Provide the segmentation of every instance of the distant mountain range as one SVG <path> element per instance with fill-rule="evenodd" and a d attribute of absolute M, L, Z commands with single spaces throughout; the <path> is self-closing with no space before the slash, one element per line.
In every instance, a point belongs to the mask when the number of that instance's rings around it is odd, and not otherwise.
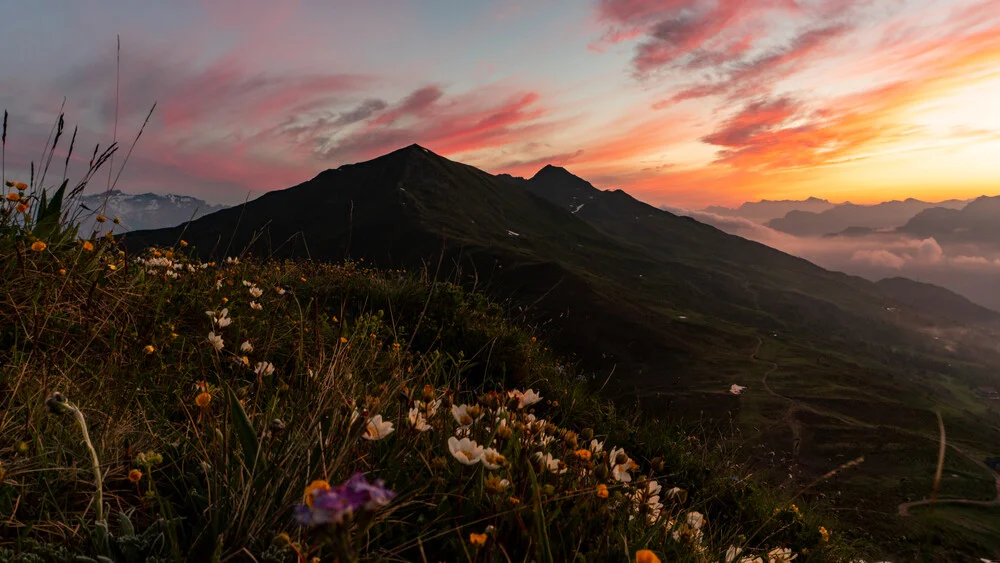
<path fill-rule="evenodd" d="M 120 218 L 120 225 L 116 227 L 116 231 L 143 230 L 174 226 L 219 210 L 226 206 L 209 204 L 200 199 L 189 196 L 170 194 L 162 195 L 150 193 L 136 194 L 127 194 L 117 190 L 108 192 L 88 194 L 79 197 L 74 201 L 79 207 L 81 221 L 81 232 L 92 232 L 108 226 L 99 226 L 94 218 L 98 215 L 104 215 L 110 219 L 116 217 Z"/>
<path fill-rule="evenodd" d="M 762 224 L 773 219 L 784 217 L 788 213 L 792 211 L 805 211 L 819 213 L 836 206 L 825 199 L 810 197 L 805 200 L 763 200 L 756 202 L 745 202 L 737 208 L 731 208 L 720 206 L 711 206 L 704 209 L 705 212 L 730 217 L 741 217 Z"/>
<path fill-rule="evenodd" d="M 941 245 L 976 245 L 982 250 L 994 252 L 1000 251 L 1000 197 L 992 197 L 982 196 L 960 208 L 936 207 L 922 211 L 900 227 L 897 231 L 916 237 L 932 237 Z"/>
<path fill-rule="evenodd" d="M 901 226 L 919 213 L 932 208 L 960 209 L 968 202 L 957 200 L 950 200 L 934 203 L 922 201 L 910 198 L 902 201 L 892 201 L 871 205 L 858 205 L 850 203 L 840 204 L 820 212 L 797 210 L 789 211 L 785 216 L 768 221 L 765 225 L 776 230 L 797 236 L 821 236 L 840 232 L 852 228 L 875 229 L 889 229 Z"/>

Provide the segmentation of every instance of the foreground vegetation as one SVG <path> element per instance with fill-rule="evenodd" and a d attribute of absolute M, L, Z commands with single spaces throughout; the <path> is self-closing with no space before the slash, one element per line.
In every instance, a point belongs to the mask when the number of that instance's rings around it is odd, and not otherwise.
<path fill-rule="evenodd" d="M 0 496 L 0 560 L 26 561 L 370 561 L 769 561 L 842 561 L 857 555 L 832 524 L 759 483 L 729 455 L 687 435 L 602 401 L 572 367 L 561 363 L 528 328 L 512 321 L 500 305 L 419 272 L 368 269 L 361 263 L 326 264 L 233 257 L 217 262 L 199 262 L 184 241 L 132 256 L 111 235 L 115 218 L 96 217 L 110 232 L 78 233 L 62 202 L 67 184 L 48 197 L 32 185 L 10 183 L 0 214 L 0 279 L 5 297 L 0 313 Z"/>

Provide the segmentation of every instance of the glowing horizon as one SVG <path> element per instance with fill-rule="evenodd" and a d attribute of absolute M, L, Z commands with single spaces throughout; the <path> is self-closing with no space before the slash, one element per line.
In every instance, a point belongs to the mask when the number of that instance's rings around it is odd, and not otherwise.
<path fill-rule="evenodd" d="M 602 188 L 621 188 L 652 204 L 692 208 L 760 200 L 820 198 L 863 204 L 912 197 L 928 202 L 1000 194 L 1000 7 L 987 0 L 762 0 L 755 2 L 711 0 L 598 0 L 573 7 L 505 0 L 477 7 L 444 1 L 347 3 L 190 0 L 144 9 L 109 0 L 82 7 L 59 6 L 52 0 L 17 7 L 0 25 L 0 50 L 24 55 L 0 62 L 0 105 L 11 113 L 7 165 L 10 172 L 36 158 L 64 94 L 69 124 L 80 124 L 80 147 L 109 142 L 115 119 L 115 34 L 122 33 L 122 53 L 118 121 L 119 140 L 130 141 L 153 101 L 159 106 L 118 187 L 128 192 L 173 192 L 228 203 L 307 180 L 323 169 L 371 158 L 412 143 L 491 172 L 530 176 L 547 163 L 562 166 Z"/>

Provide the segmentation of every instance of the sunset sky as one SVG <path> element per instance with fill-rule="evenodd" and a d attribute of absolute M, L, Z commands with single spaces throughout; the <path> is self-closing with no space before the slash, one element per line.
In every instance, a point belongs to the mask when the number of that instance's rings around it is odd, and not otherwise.
<path fill-rule="evenodd" d="M 489 170 L 530 176 L 546 163 L 560 164 L 602 188 L 622 188 L 650 203 L 690 208 L 749 200 L 817 197 L 861 203 L 908 197 L 935 200 L 1000 194 L 1000 2 L 987 0 L 612 0 L 560 2 L 541 0 L 369 0 L 363 1 L 177 0 L 146 8 L 148 2 L 39 0 L 6 5 L 0 24 L 0 108 L 9 110 L 7 169 L 22 173 L 39 154 L 65 95 L 68 125 L 79 125 L 80 168 L 96 144 L 112 140 L 115 111 L 115 35 L 122 35 L 118 137 L 130 142 L 154 101 L 158 106 L 121 179 L 120 190 L 193 194 L 213 202 L 232 203 L 306 180 L 322 170 L 366 159 L 415 142 L 446 156 Z"/>

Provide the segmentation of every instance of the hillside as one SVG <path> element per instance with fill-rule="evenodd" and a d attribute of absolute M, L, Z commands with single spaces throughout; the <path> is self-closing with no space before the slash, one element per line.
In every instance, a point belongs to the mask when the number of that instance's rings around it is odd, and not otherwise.
<path fill-rule="evenodd" d="M 805 485 L 845 460 L 865 456 L 856 476 L 812 487 L 810 493 L 842 507 L 859 507 L 885 515 L 873 525 L 867 518 L 852 520 L 858 534 L 898 538 L 903 524 L 895 519 L 897 504 L 927 494 L 936 463 L 936 411 L 942 408 L 954 452 L 942 496 L 983 498 L 993 494 L 993 479 L 976 461 L 1000 450 L 997 414 L 972 391 L 994 381 L 996 326 L 967 327 L 913 307 L 875 283 L 822 269 L 808 262 L 647 205 L 620 191 L 601 191 L 563 169 L 548 166 L 531 179 L 497 177 L 412 146 L 370 161 L 325 171 L 312 180 L 172 229 L 131 233 L 124 238 L 131 249 L 186 240 L 205 258 L 231 255 L 248 249 L 257 256 L 300 257 L 338 261 L 348 256 L 381 266 L 418 268 L 427 265 L 438 277 L 455 280 L 522 307 L 529 321 L 545 328 L 558 350 L 579 364 L 605 395 L 673 420 L 711 426 L 735 420 L 765 473 Z M 911 553 L 914 545 L 892 541 L 886 550 Z M 738 397 L 726 392 L 734 382 L 750 389 Z"/>
<path fill-rule="evenodd" d="M 963 297 L 942 287 L 930 284 L 917 282 L 906 278 L 894 277 L 881 280 L 876 283 L 880 288 L 893 295 L 896 301 L 921 312 L 932 318 L 967 326 L 982 324 L 994 325 L 1000 322 L 1000 313 L 978 305 Z"/>

